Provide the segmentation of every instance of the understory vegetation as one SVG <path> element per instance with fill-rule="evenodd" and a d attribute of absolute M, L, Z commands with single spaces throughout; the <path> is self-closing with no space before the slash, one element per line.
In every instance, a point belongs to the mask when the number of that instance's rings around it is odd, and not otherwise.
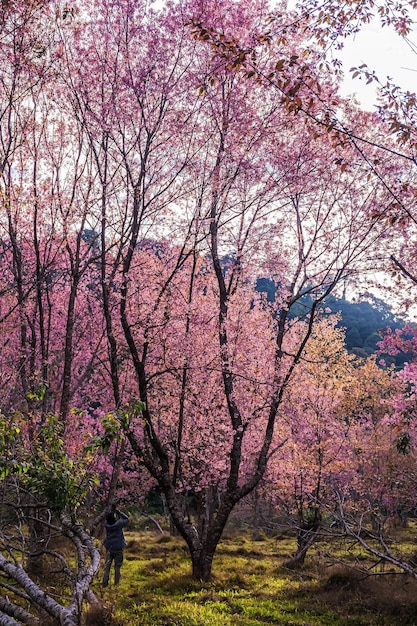
<path fill-rule="evenodd" d="M 199 583 L 190 579 L 190 565 L 186 547 L 181 539 L 147 529 L 127 533 L 128 546 L 126 550 L 120 586 L 101 590 L 99 578 L 95 583 L 94 590 L 104 603 L 89 611 L 86 620 L 86 626 L 254 626 L 272 624 L 282 626 L 410 626 L 417 623 L 417 581 L 382 564 L 371 562 L 353 541 L 345 538 L 322 538 L 311 549 L 302 569 L 290 569 L 286 564 L 295 550 L 295 539 L 287 534 L 268 537 L 262 534 L 256 541 L 245 529 L 229 530 L 221 541 L 214 563 L 212 582 Z M 407 529 L 393 529 L 392 534 L 407 559 L 413 559 L 417 529 L 412 521 Z"/>

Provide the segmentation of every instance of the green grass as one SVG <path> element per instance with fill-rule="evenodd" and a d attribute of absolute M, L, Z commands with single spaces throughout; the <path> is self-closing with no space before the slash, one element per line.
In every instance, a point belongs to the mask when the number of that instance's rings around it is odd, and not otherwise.
<path fill-rule="evenodd" d="M 182 540 L 165 535 L 156 535 L 150 532 L 127 533 L 128 545 L 122 570 L 122 581 L 118 587 L 101 588 L 99 579 L 92 590 L 103 600 L 102 615 L 89 614 L 87 626 L 264 626 L 270 624 L 285 626 L 417 626 L 417 583 L 403 575 L 379 571 L 377 576 L 364 577 L 348 567 L 335 564 L 328 555 L 336 551 L 347 562 L 370 566 L 362 552 L 353 550 L 348 541 L 330 545 L 323 541 L 312 548 L 302 570 L 289 570 L 283 565 L 294 550 L 294 542 L 289 538 L 278 540 L 271 538 L 255 541 L 244 535 L 225 538 L 220 545 L 214 561 L 213 578 L 210 583 L 199 583 L 191 580 L 189 554 Z M 412 552 L 414 538 L 411 532 L 409 542 L 404 543 L 406 550 Z"/>

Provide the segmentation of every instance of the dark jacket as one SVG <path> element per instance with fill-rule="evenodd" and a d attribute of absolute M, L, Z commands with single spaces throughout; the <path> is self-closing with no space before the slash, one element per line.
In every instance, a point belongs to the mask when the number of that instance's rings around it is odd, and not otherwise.
<path fill-rule="evenodd" d="M 106 520 L 104 524 L 106 531 L 106 538 L 104 542 L 104 545 L 107 550 L 113 551 L 122 550 L 126 545 L 125 536 L 124 538 L 123 528 L 128 524 L 129 520 L 128 516 L 124 513 L 120 511 L 120 518 L 110 525 Z"/>

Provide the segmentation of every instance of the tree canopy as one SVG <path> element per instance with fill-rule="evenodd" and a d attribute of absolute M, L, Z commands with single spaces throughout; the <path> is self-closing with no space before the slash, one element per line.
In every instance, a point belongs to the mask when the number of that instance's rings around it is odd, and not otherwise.
<path fill-rule="evenodd" d="M 0 586 L 30 598 L 38 621 L 47 613 L 66 626 L 79 624 L 83 598 L 94 602 L 88 587 L 98 567 L 98 550 L 84 526 L 120 496 L 128 502 L 159 489 L 173 524 L 188 546 L 194 579 L 209 581 L 217 546 L 235 506 L 269 484 L 274 503 L 281 503 L 303 531 L 318 531 L 334 495 L 349 508 L 388 516 L 413 499 L 414 366 L 411 361 L 398 372 L 389 365 L 404 351 L 414 356 L 414 333 L 380 300 L 349 302 L 336 296 L 349 284 L 365 283 L 384 272 L 397 272 L 400 281 L 413 277 L 414 237 L 410 238 L 416 201 L 413 145 L 389 133 L 390 121 L 342 99 L 338 92 L 338 75 L 327 70 L 322 46 L 331 41 L 343 13 L 333 4 L 333 17 L 313 2 L 297 13 L 280 11 L 262 0 L 252 2 L 183 0 L 155 8 L 146 1 L 97 0 L 68 7 L 14 0 L 0 8 L 0 252 L 3 270 L 0 287 L 0 387 L 2 394 L 2 504 L 10 514 L 1 534 Z M 68 604 L 54 603 L 20 568 L 50 554 L 43 539 L 54 530 L 74 544 L 75 556 L 63 565 Z M 351 29 L 352 10 L 367 19 L 367 3 L 345 3 L 342 24 Z M 381 328 L 387 328 L 384 368 L 373 359 Z M 20 603 L 11 601 L 0 611 L 17 619 Z M 10 519 L 19 523 L 20 546 L 14 545 Z M 300 531 L 300 558 L 310 543 Z M 414 302 L 404 293 L 404 310 Z M 386 495 L 394 480 L 399 488 Z M 11 486 L 19 499 L 9 500 Z M 16 452 L 11 460 L 6 443 Z"/>

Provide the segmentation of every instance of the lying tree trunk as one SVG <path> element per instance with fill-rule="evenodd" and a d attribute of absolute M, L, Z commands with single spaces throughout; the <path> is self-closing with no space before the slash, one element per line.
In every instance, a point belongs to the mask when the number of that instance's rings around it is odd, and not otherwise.
<path fill-rule="evenodd" d="M 12 618 L 5 615 L 1 615 L 0 613 L 0 626 L 20 626 L 19 622 L 17 622 L 13 619 Z M 29 623 L 27 622 L 26 622 L 24 623 Z"/>
<path fill-rule="evenodd" d="M 0 625 L 11 626 L 18 624 L 17 620 L 31 626 L 36 626 L 42 623 L 42 615 L 46 615 L 54 618 L 60 626 L 80 626 L 83 601 L 94 602 L 95 598 L 89 588 L 99 568 L 100 562 L 100 552 L 92 538 L 81 525 L 74 523 L 62 514 L 60 518 L 61 526 L 54 528 L 71 541 L 76 551 L 76 566 L 72 569 L 67 565 L 65 570 L 70 574 L 71 594 L 71 599 L 67 607 L 55 600 L 48 592 L 47 588 L 42 587 L 34 581 L 21 563 L 7 558 L 0 551 L 0 570 L 8 576 L 11 582 L 8 586 L 9 596 L 7 601 L 3 599 L 0 605 Z M 14 596 L 24 599 L 33 607 L 34 613 L 29 613 L 10 598 Z"/>
<path fill-rule="evenodd" d="M 13 626 L 22 622 L 29 626 L 40 626 L 40 619 L 32 615 L 24 609 L 11 603 L 10 601 L 0 597 L 0 626 Z M 15 618 L 19 620 L 17 623 L 11 616 L 17 617 Z"/>

